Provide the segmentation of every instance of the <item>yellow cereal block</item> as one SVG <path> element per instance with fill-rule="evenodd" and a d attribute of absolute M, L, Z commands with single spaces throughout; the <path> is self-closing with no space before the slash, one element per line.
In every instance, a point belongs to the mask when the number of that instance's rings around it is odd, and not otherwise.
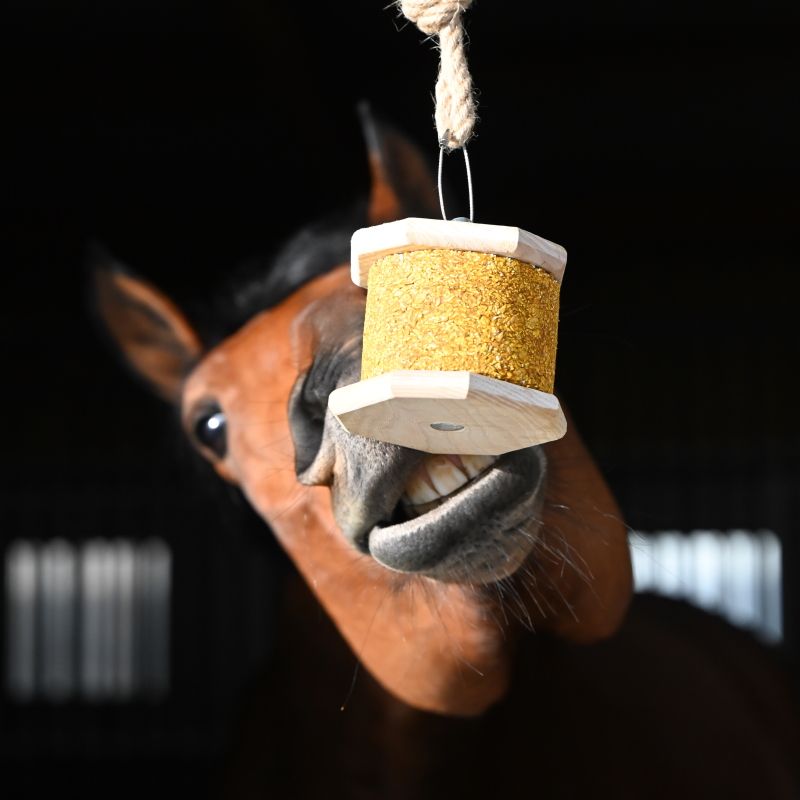
<path fill-rule="evenodd" d="M 463 370 L 546 392 L 553 392 L 559 311 L 559 282 L 548 272 L 517 259 L 480 252 L 445 249 L 426 249 L 384 255 L 371 265 L 364 332 L 362 380 L 397 370 Z"/>

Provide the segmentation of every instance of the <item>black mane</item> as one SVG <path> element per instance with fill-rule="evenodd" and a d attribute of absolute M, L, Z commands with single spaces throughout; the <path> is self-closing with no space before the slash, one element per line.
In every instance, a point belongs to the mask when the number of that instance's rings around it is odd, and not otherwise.
<path fill-rule="evenodd" d="M 240 266 L 216 294 L 210 312 L 200 315 L 208 320 L 198 320 L 205 343 L 209 348 L 233 333 L 259 312 L 274 307 L 304 284 L 338 265 L 349 261 L 351 236 L 356 229 L 366 225 L 366 203 L 361 201 L 344 210 L 336 212 L 301 229 L 275 252 L 250 258 Z"/>

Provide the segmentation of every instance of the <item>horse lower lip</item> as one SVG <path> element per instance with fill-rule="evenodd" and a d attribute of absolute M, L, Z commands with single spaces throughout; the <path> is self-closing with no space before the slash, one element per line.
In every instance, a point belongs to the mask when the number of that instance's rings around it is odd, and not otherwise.
<path fill-rule="evenodd" d="M 490 470 L 419 517 L 389 526 L 377 526 L 370 531 L 367 544 L 370 555 L 379 563 L 391 570 L 447 578 L 448 564 L 454 559 L 463 565 L 465 556 L 469 554 L 470 542 L 479 546 L 488 524 L 496 526 L 514 515 L 516 510 L 532 496 L 538 485 L 538 456 L 532 456 L 522 450 L 502 457 Z"/>

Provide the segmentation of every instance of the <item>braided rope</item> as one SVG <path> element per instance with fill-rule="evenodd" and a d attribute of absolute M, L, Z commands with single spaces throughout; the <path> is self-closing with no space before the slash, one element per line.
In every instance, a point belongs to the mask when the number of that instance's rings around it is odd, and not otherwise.
<path fill-rule="evenodd" d="M 465 54 L 462 14 L 472 4 L 472 0 L 396 0 L 403 14 L 427 36 L 438 36 L 440 51 L 440 67 L 435 90 L 436 102 L 435 120 L 440 146 L 448 151 L 463 147 L 471 137 L 476 120 L 476 103 L 473 93 L 472 82 Z"/>

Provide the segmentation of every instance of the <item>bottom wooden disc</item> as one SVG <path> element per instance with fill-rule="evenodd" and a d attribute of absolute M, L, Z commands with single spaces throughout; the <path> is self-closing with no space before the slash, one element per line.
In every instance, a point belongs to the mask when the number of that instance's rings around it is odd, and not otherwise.
<path fill-rule="evenodd" d="M 431 453 L 497 455 L 562 438 L 566 431 L 566 420 L 558 400 L 554 395 L 466 371 L 437 371 L 403 370 L 386 373 L 336 390 L 329 397 L 329 408 L 345 428 L 351 433 Z"/>

